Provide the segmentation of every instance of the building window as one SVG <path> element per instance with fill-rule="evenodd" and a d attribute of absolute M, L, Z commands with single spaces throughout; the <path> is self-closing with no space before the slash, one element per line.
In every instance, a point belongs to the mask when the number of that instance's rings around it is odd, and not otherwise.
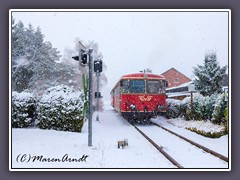
<path fill-rule="evenodd" d="M 174 78 L 174 83 L 179 83 L 179 79 L 178 78 Z"/>

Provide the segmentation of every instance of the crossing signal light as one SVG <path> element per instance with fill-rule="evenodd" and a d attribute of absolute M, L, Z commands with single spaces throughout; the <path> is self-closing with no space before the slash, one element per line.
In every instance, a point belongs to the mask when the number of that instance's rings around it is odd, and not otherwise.
<path fill-rule="evenodd" d="M 94 61 L 94 72 L 102 72 L 102 61 L 100 60 L 96 60 L 98 61 Z"/>

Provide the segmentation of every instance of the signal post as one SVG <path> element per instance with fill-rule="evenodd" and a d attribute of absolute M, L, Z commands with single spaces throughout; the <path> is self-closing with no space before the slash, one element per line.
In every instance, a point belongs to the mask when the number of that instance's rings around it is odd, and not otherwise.
<path fill-rule="evenodd" d="M 85 48 L 80 48 L 79 55 L 80 56 L 76 56 L 72 57 L 74 60 L 79 61 L 79 65 L 83 66 L 85 67 L 86 63 L 89 67 L 89 76 L 88 99 L 88 133 L 88 146 L 92 146 L 92 73 L 92 58 L 91 53 L 92 55 L 92 49 L 90 49 L 87 51 L 86 52 L 86 48 L 80 43 L 81 46 Z"/>
<path fill-rule="evenodd" d="M 99 111 L 99 98 L 101 98 L 101 93 L 99 91 L 99 78 L 100 74 L 102 71 L 102 62 L 101 60 L 97 60 L 95 61 L 94 62 L 94 72 L 96 73 L 97 79 L 97 92 L 95 92 L 95 98 L 97 98 L 97 112 L 96 121 L 100 121 L 99 118 L 99 113 L 98 115 Z"/>
<path fill-rule="evenodd" d="M 74 60 L 79 61 L 79 65 L 83 66 L 88 65 L 89 67 L 89 76 L 88 99 L 88 105 L 89 109 L 88 114 L 88 146 L 92 146 L 92 119 L 93 109 L 92 104 L 93 90 L 92 85 L 93 79 L 92 81 L 93 73 L 93 66 L 92 53 L 93 49 L 89 49 L 88 52 L 85 47 L 79 42 L 81 46 L 79 53 L 79 56 L 76 56 L 72 57 Z M 101 95 L 99 91 L 99 73 L 102 72 L 102 61 L 100 60 L 96 61 L 94 61 L 94 72 L 98 73 L 97 74 L 97 110 L 99 110 L 99 106 L 98 99 L 99 97 L 100 99 Z M 99 118 L 97 114 L 97 119 L 99 122 Z M 96 98 L 96 94 L 95 92 L 95 96 Z"/>

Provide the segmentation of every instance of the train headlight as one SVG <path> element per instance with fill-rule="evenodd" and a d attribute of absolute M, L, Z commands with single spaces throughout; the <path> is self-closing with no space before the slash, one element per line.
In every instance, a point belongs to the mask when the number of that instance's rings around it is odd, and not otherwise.
<path fill-rule="evenodd" d="M 164 109 L 164 105 L 158 105 L 158 109 L 159 111 L 163 111 Z"/>
<path fill-rule="evenodd" d="M 131 110 L 135 110 L 136 108 L 136 106 L 132 104 L 131 103 L 130 108 Z"/>

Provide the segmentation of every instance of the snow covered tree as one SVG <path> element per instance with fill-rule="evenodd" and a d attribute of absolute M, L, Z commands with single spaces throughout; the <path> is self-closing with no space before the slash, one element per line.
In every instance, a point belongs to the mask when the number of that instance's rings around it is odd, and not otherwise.
<path fill-rule="evenodd" d="M 80 67 L 80 72 L 78 61 L 74 62 L 72 58 L 80 50 L 79 43 L 79 39 L 76 39 L 75 44 L 75 50 L 71 50 L 69 49 L 64 52 L 64 57 L 60 60 L 59 52 L 56 48 L 52 47 L 51 43 L 47 41 L 44 41 L 44 37 L 39 26 L 36 31 L 30 23 L 28 27 L 24 27 L 23 23 L 19 21 L 16 25 L 14 20 L 12 20 L 12 88 L 14 91 L 21 92 L 26 89 L 39 95 L 41 95 L 47 88 L 58 85 L 63 84 L 75 89 L 76 90 L 83 89 L 82 80 L 82 74 L 88 75 L 88 68 Z M 93 55 L 93 60 L 103 59 L 103 55 L 99 52 L 97 43 L 93 41 L 88 41 L 90 42 L 84 44 L 87 49 L 92 48 L 93 50 L 92 57 Z M 103 62 L 103 71 L 100 78 L 100 88 L 107 83 L 107 79 L 105 73 L 106 67 Z M 96 88 L 96 77 L 94 73 L 93 82 L 93 87 Z M 93 88 L 93 92 L 97 91 Z"/>
<path fill-rule="evenodd" d="M 22 22 L 20 21 L 16 24 L 15 25 L 15 21 L 16 20 L 12 19 L 12 37 L 11 41 L 12 39 L 11 45 L 12 43 L 12 54 L 11 52 L 12 56 L 13 64 L 14 66 L 15 64 L 16 59 L 22 57 L 24 54 L 24 39 L 25 35 L 24 26 Z"/>
<path fill-rule="evenodd" d="M 222 83 L 223 77 L 226 71 L 227 67 L 228 66 L 225 66 L 221 68 L 217 60 L 217 57 L 216 52 L 211 51 L 207 51 L 205 55 L 204 64 L 205 65 L 196 65 L 198 66 L 193 68 L 193 72 L 196 76 L 196 78 L 194 81 L 195 87 L 197 91 L 198 89 L 200 93 L 205 96 L 214 94 L 215 93 L 221 93 L 222 91 Z"/>
<path fill-rule="evenodd" d="M 64 77 L 63 75 L 61 78 L 62 83 L 71 87 L 75 89 L 82 89 L 82 76 L 83 72 L 81 71 L 79 71 L 79 62 L 77 61 L 75 61 L 71 58 L 77 54 L 74 50 L 69 48 L 65 48 L 63 54 L 63 55 L 58 65 L 63 67 L 62 70 L 65 71 L 66 71 L 66 73 Z M 68 71 L 68 74 L 67 72 Z"/>
<path fill-rule="evenodd" d="M 38 91 L 43 92 L 47 88 L 53 85 L 59 81 L 59 70 L 56 61 L 58 61 L 60 57 L 59 52 L 56 48 L 53 48 L 51 42 L 44 42 L 44 36 L 41 31 L 39 27 L 35 30 L 30 23 L 27 29 L 20 20 L 16 25 L 13 19 L 12 24 L 12 80 L 13 90 L 20 92 L 26 89 L 33 91 Z"/>

